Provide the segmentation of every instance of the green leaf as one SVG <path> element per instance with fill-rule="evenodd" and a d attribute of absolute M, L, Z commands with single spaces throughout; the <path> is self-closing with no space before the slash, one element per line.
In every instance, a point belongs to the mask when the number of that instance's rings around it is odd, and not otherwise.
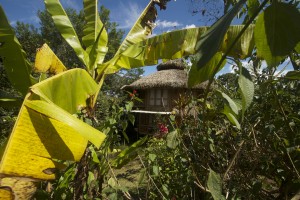
<path fill-rule="evenodd" d="M 76 69 L 72 69 L 52 77 L 35 85 L 31 89 L 32 92 L 37 95 L 44 100 L 49 103 L 53 103 L 71 114 L 75 114 L 83 109 L 92 109 L 90 102 L 93 98 L 98 89 L 98 85 L 86 71 L 77 67 Z M 84 79 L 84 85 L 82 82 Z"/>
<path fill-rule="evenodd" d="M 154 29 L 155 25 L 155 21 L 157 17 L 157 11 L 155 7 L 155 4 L 159 4 L 158 5 L 163 7 L 168 1 L 162 1 L 164 2 L 156 1 L 150 1 L 150 2 L 141 14 L 129 32 L 120 46 L 114 57 L 107 63 L 103 65 L 98 66 L 98 72 L 99 74 L 103 73 L 104 70 L 106 70 L 105 74 L 114 73 L 117 71 L 122 67 L 128 69 L 132 68 L 128 63 L 121 65 L 116 65 L 115 63 L 120 60 L 119 59 L 121 53 L 122 53 L 131 46 L 146 39 L 152 34 L 152 30 Z M 146 66 L 144 65 L 140 65 L 139 63 L 139 66 Z"/>
<path fill-rule="evenodd" d="M 246 1 L 247 0 L 241 0 L 236 4 L 235 4 L 231 10 L 224 15 L 214 24 L 212 26 L 201 38 L 197 43 L 196 46 L 196 63 L 197 63 L 194 67 L 198 67 L 198 70 L 206 66 L 206 65 L 215 55 L 219 50 L 220 47 L 223 41 L 225 35 L 233 19 L 238 12 Z"/>
<path fill-rule="evenodd" d="M 259 0 L 248 0 L 247 3 L 248 13 L 248 17 L 251 18 L 259 7 L 260 3 Z"/>
<path fill-rule="evenodd" d="M 140 172 L 139 178 L 138 181 L 138 186 L 140 186 L 143 182 L 144 181 L 146 172 L 147 172 L 145 168 L 143 168 Z"/>
<path fill-rule="evenodd" d="M 117 182 L 116 181 L 112 176 L 110 179 L 109 177 L 108 184 L 108 185 L 114 188 L 116 185 L 117 187 Z"/>
<path fill-rule="evenodd" d="M 251 55 L 253 51 L 254 47 L 254 25 L 250 25 L 246 30 L 241 37 L 236 43 L 229 53 L 228 52 L 228 56 L 236 58 L 243 59 Z M 237 26 L 231 26 L 229 27 L 227 32 L 224 37 L 224 40 L 221 46 L 221 50 L 223 53 L 227 52 L 229 48 L 232 44 L 238 35 L 244 27 L 243 25 L 239 25 Z"/>
<path fill-rule="evenodd" d="M 113 166 L 119 169 L 120 168 L 122 167 L 130 161 L 134 159 L 137 155 L 137 151 L 141 146 L 142 145 L 148 140 L 148 137 L 144 137 L 125 149 L 121 152 L 118 155 L 112 162 L 112 166 Z"/>
<path fill-rule="evenodd" d="M 202 68 L 198 69 L 197 66 L 197 61 L 192 60 L 193 65 L 192 66 L 189 72 L 188 77 L 188 86 L 191 87 L 192 87 L 197 84 L 201 83 L 214 77 L 215 75 L 214 73 L 215 69 L 220 61 L 222 57 L 222 53 L 221 52 L 217 52 L 214 57 L 206 64 Z M 225 59 L 218 70 L 215 71 L 217 72 L 223 68 L 226 63 Z"/>
<path fill-rule="evenodd" d="M 152 162 L 154 162 L 157 157 L 157 155 L 155 154 L 150 153 L 149 156 L 149 160 Z"/>
<path fill-rule="evenodd" d="M 300 80 L 300 71 L 289 71 L 284 78 L 294 80 Z"/>
<path fill-rule="evenodd" d="M 295 49 L 299 55 L 300 53 L 300 41 L 295 48 Z"/>
<path fill-rule="evenodd" d="M 9 80 L 15 88 L 21 92 L 24 96 L 28 93 L 28 88 L 32 85 L 30 77 L 31 66 L 26 58 L 26 54 L 23 50 L 19 42 L 15 36 L 14 32 L 10 25 L 2 7 L 0 6 L 0 57 L 3 61 L 4 67 L 7 74 Z"/>
<path fill-rule="evenodd" d="M 222 96 L 225 100 L 226 99 L 227 102 L 230 108 L 234 113 L 234 114 L 238 115 L 239 108 L 238 107 L 235 102 L 236 101 L 234 101 L 226 94 L 218 90 L 216 91 L 219 92 Z"/>
<path fill-rule="evenodd" d="M 257 54 L 259 58 L 265 59 L 269 67 L 274 67 L 286 56 L 293 50 L 300 41 L 300 13 L 298 9 L 294 6 L 292 4 L 280 3 L 276 1 L 273 1 L 272 5 L 266 8 L 266 10 L 259 15 L 257 20 L 255 29 L 254 34 L 255 38 L 255 42 L 257 49 Z"/>
<path fill-rule="evenodd" d="M 7 93 L 7 92 L 0 90 L 0 107 L 4 107 L 8 108 L 21 106 L 22 105 L 23 99 Z"/>
<path fill-rule="evenodd" d="M 155 25 L 154 24 L 155 21 L 157 16 L 157 11 L 155 7 L 156 2 L 154 1 L 150 1 L 150 2 L 146 7 L 137 20 L 129 32 L 120 46 L 116 54 L 116 56 L 121 53 L 125 51 L 128 47 L 145 39 L 150 36 Z"/>
<path fill-rule="evenodd" d="M 93 173 L 90 171 L 88 173 L 88 177 L 87 184 L 90 185 L 92 181 L 95 181 L 95 177 Z"/>
<path fill-rule="evenodd" d="M 135 116 L 131 114 L 128 114 L 128 118 L 131 124 L 134 125 L 135 121 Z"/>
<path fill-rule="evenodd" d="M 80 41 L 68 17 L 59 0 L 44 0 L 46 8 L 48 12 L 51 16 L 57 29 L 58 29 L 62 36 L 66 41 L 74 50 L 80 60 L 87 66 L 89 66 L 89 60 L 88 55 L 84 50 L 81 45 Z"/>
<path fill-rule="evenodd" d="M 152 165 L 152 170 L 154 175 L 157 176 L 159 175 L 159 170 L 160 172 L 159 167 L 160 166 L 155 165 L 153 167 Z"/>
<path fill-rule="evenodd" d="M 254 84 L 253 84 L 251 76 L 248 70 L 245 68 L 241 66 L 240 71 L 240 75 L 238 81 L 238 82 L 242 97 L 242 111 L 243 115 L 247 108 L 249 107 L 253 100 L 254 92 Z"/>
<path fill-rule="evenodd" d="M 175 149 L 179 143 L 178 138 L 178 131 L 176 130 L 174 131 L 173 131 L 167 134 L 167 139 L 166 137 L 167 142 L 167 146 L 172 149 Z"/>
<path fill-rule="evenodd" d="M 240 124 L 236 118 L 236 116 L 233 112 L 231 108 L 229 106 L 225 105 L 224 108 L 223 112 L 221 113 L 225 114 L 229 121 L 234 125 L 240 130 L 241 128 Z"/>
<path fill-rule="evenodd" d="M 90 62 L 88 67 L 91 72 L 95 69 L 96 65 L 102 63 L 107 52 L 108 35 L 106 30 L 105 29 L 103 24 L 100 19 L 98 12 L 98 0 L 84 0 L 83 3 L 84 3 L 84 7 L 85 19 L 86 23 L 83 31 L 84 35 L 82 39 L 83 42 L 86 47 L 86 51 L 89 55 L 89 58 Z"/>
<path fill-rule="evenodd" d="M 195 54 L 195 49 L 196 43 L 200 40 L 202 35 L 207 31 L 208 27 L 199 27 L 197 28 L 191 28 L 173 31 L 152 37 L 144 40 L 129 47 L 115 59 L 98 66 L 98 73 L 102 73 L 103 69 L 110 67 L 112 73 L 121 68 L 133 68 L 145 66 L 153 65 L 157 64 L 159 59 L 171 59 L 182 58 L 182 57 Z M 229 55 L 241 58 L 248 56 L 253 50 L 253 26 L 250 26 L 242 36 L 233 49 Z M 223 43 L 220 48 L 223 52 L 227 51 L 229 45 L 234 39 L 235 35 L 245 26 L 241 25 L 235 26 L 230 26 L 227 33 Z"/>
<path fill-rule="evenodd" d="M 92 147 L 94 146 L 90 146 L 89 149 L 91 152 L 93 162 L 96 163 L 100 164 L 100 161 L 94 148 Z"/>
<path fill-rule="evenodd" d="M 207 183 L 207 186 L 214 200 L 225 200 L 225 198 L 222 194 L 222 181 L 220 175 L 215 172 L 214 171 L 210 169 L 209 175 Z"/>

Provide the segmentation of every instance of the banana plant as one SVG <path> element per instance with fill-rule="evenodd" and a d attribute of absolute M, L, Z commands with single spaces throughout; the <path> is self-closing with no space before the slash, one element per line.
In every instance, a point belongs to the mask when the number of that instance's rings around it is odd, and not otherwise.
<path fill-rule="evenodd" d="M 35 69 L 44 72 L 49 71 L 58 74 L 50 78 L 38 83 L 30 76 L 31 67 L 6 18 L 3 10 L 0 5 L 0 55 L 10 80 L 16 88 L 20 90 L 25 99 L 23 103 L 17 120 L 3 155 L 0 165 L 0 173 L 2 177 L 13 177 L 7 181 L 1 181 L 0 190 L 0 196 L 16 194 L 17 188 L 12 187 L 16 181 L 24 185 L 21 181 L 25 177 L 29 184 L 38 180 L 54 179 L 55 170 L 63 168 L 59 160 L 72 160 L 77 161 L 81 158 L 88 141 L 99 147 L 104 139 L 105 135 L 76 118 L 75 114 L 84 110 L 88 112 L 93 109 L 100 89 L 106 74 L 114 73 L 123 68 L 126 69 L 157 64 L 158 60 L 174 59 L 190 55 L 195 55 L 189 75 L 189 86 L 193 85 L 212 78 L 224 66 L 226 56 L 230 56 L 240 59 L 245 58 L 253 52 L 255 44 L 259 56 L 272 65 L 278 62 L 278 51 L 261 40 L 276 41 L 281 37 L 274 38 L 270 32 L 263 33 L 253 25 L 230 26 L 231 21 L 247 1 L 241 0 L 225 15 L 211 27 L 203 27 L 179 30 L 151 37 L 157 15 L 155 4 L 164 9 L 167 1 L 151 0 L 126 37 L 113 58 L 107 62 L 103 63 L 107 49 L 108 35 L 97 11 L 98 5 L 98 0 L 83 0 L 86 24 L 82 44 L 75 31 L 59 0 L 44 0 L 46 7 L 62 36 L 73 49 L 86 68 L 86 72 L 82 69 L 67 70 L 46 46 L 42 47 L 38 53 Z M 299 32 L 299 11 L 293 5 L 274 2 L 258 17 L 259 26 L 269 30 L 270 28 L 276 32 L 279 28 L 285 27 L 280 18 L 274 18 L 275 22 L 269 28 L 270 19 L 277 10 L 285 12 L 290 9 L 292 14 L 288 15 L 285 19 L 291 21 L 293 31 Z M 290 41 L 280 56 L 288 55 L 300 42 L 299 34 L 294 34 L 290 37 L 284 37 Z M 245 109 L 251 102 L 251 95 L 245 95 Z M 15 159 L 16 155 L 22 155 L 21 161 Z M 32 151 L 33 145 L 37 147 L 36 151 Z M 263 6 L 261 6 L 256 14 L 262 10 Z M 279 35 L 284 35 L 282 30 Z M 271 48 L 263 48 L 267 45 Z M 13 191 L 9 193 L 8 188 Z M 276 44 L 285 45 L 277 42 Z"/>

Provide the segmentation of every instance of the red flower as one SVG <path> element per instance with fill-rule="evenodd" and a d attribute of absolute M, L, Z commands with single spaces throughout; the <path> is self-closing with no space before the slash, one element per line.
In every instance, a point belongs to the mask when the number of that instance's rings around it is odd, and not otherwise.
<path fill-rule="evenodd" d="M 133 90 L 133 94 L 136 94 L 138 92 L 135 90 Z"/>
<path fill-rule="evenodd" d="M 165 133 L 163 134 L 168 133 L 168 129 L 166 125 L 162 124 L 158 124 L 160 133 Z"/>

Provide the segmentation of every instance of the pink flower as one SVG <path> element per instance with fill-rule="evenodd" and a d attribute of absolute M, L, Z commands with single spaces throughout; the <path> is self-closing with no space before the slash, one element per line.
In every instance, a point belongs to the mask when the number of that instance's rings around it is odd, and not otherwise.
<path fill-rule="evenodd" d="M 168 129 L 166 125 L 162 124 L 158 124 L 160 133 L 164 133 L 164 134 L 168 133 Z"/>

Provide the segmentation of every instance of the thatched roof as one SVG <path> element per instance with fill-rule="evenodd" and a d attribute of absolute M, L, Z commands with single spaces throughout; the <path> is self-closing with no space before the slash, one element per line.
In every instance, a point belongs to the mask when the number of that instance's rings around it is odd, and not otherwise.
<path fill-rule="evenodd" d="M 180 60 L 172 60 L 174 61 L 169 61 L 165 63 L 163 63 L 157 66 L 158 71 L 153 74 L 143 77 L 140 79 L 132 83 L 133 84 L 123 86 L 122 89 L 140 89 L 161 88 L 174 88 L 178 89 L 180 88 L 187 89 L 187 82 L 188 78 L 187 73 L 184 69 L 184 65 L 182 61 Z M 206 87 L 207 83 L 201 83 L 203 84 L 199 84 L 192 88 L 193 89 L 203 89 Z"/>

